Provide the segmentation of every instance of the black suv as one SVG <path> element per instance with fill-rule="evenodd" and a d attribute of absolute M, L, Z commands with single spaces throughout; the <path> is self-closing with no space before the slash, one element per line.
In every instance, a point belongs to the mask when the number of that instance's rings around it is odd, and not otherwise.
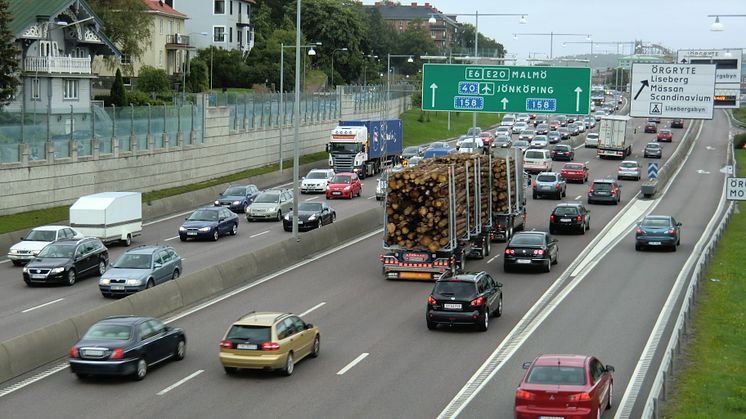
<path fill-rule="evenodd" d="M 678 118 L 677 119 L 673 119 L 670 126 L 672 127 L 670 128 L 683 128 L 684 126 L 683 120 Z"/>
<path fill-rule="evenodd" d="M 478 273 L 465 273 L 453 276 L 442 276 L 437 280 L 431 293 L 427 300 L 426 319 L 428 329 L 433 330 L 440 324 L 454 325 L 459 324 L 475 325 L 481 331 L 485 331 L 489 328 L 489 316 L 501 317 L 502 311 L 502 285 L 485 272 Z"/>
<path fill-rule="evenodd" d="M 549 221 L 549 228 L 550 234 L 555 234 L 559 231 L 574 231 L 583 234 L 590 228 L 590 212 L 581 202 L 569 202 L 558 204 L 551 213 Z"/>
<path fill-rule="evenodd" d="M 589 204 L 600 202 L 608 202 L 617 205 L 621 200 L 621 183 L 616 180 L 608 179 L 596 179 L 588 189 L 587 200 Z"/>
<path fill-rule="evenodd" d="M 108 250 L 98 238 L 89 237 L 77 240 L 69 239 L 57 240 L 44 247 L 35 258 L 23 268 L 23 279 L 29 287 L 36 284 L 63 283 L 69 286 L 74 285 L 78 277 L 82 277 L 86 275 L 102 275 L 106 270 L 109 260 Z"/>

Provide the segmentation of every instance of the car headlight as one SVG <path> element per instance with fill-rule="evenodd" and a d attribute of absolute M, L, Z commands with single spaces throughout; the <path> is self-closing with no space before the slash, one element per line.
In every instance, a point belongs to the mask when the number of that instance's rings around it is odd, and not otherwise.
<path fill-rule="evenodd" d="M 111 281 L 111 279 L 107 278 L 101 278 L 100 280 L 100 284 L 103 285 L 110 285 Z"/>
<path fill-rule="evenodd" d="M 216 200 L 214 203 L 215 206 L 219 206 L 220 205 L 220 201 Z"/>
<path fill-rule="evenodd" d="M 240 201 L 236 200 L 237 201 L 233 201 L 232 205 L 240 205 L 241 203 Z"/>
<path fill-rule="evenodd" d="M 328 192 L 330 189 L 330 188 L 327 184 L 326 189 Z"/>
<path fill-rule="evenodd" d="M 290 214 L 286 214 L 284 217 L 285 220 L 290 221 Z"/>
<path fill-rule="evenodd" d="M 58 268 L 53 268 L 50 272 L 50 274 L 57 274 L 61 273 L 65 271 L 65 268 L 63 267 L 56 267 Z"/>
<path fill-rule="evenodd" d="M 134 286 L 138 286 L 142 284 L 142 280 L 138 279 L 130 279 L 126 280 L 126 285 Z"/>
<path fill-rule="evenodd" d="M 40 250 L 33 250 L 32 253 L 32 255 L 37 256 L 39 254 Z"/>
<path fill-rule="evenodd" d="M 17 250 L 12 248 L 9 251 L 10 254 L 17 254 Z"/>
<path fill-rule="evenodd" d="M 348 191 L 352 188 L 350 186 L 346 186 L 344 189 L 344 191 Z"/>
<path fill-rule="evenodd" d="M 311 215 L 308 220 L 310 221 L 314 221 L 316 219 L 316 215 L 314 214 L 315 215 Z"/>
<path fill-rule="evenodd" d="M 185 232 L 187 229 L 185 227 L 181 226 L 179 228 L 180 233 L 181 232 Z"/>
<path fill-rule="evenodd" d="M 22 268 L 22 272 L 25 273 L 29 272 L 28 271 L 28 267 L 26 266 L 25 266 Z"/>
<path fill-rule="evenodd" d="M 213 228 L 211 227 L 201 227 L 203 228 L 199 228 L 198 231 L 203 232 L 208 232 Z"/>

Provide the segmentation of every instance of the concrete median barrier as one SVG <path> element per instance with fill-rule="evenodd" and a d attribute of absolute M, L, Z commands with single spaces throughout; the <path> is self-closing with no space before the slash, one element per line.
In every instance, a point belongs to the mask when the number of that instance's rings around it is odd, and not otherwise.
<path fill-rule="evenodd" d="M 130 300 L 126 298 L 118 300 L 115 300 L 111 302 L 95 308 L 82 314 L 71 317 L 70 319 L 76 327 L 76 338 L 82 337 L 91 325 L 100 320 L 107 317 L 121 315 L 130 315 L 134 313 Z M 49 359 L 53 360 L 54 358 Z"/>
<path fill-rule="evenodd" d="M 222 278 L 218 269 L 214 265 L 183 276 L 174 282 L 178 285 L 178 291 L 181 297 L 182 306 L 187 306 L 199 301 L 211 295 L 218 293 L 224 289 Z"/>
<path fill-rule="evenodd" d="M 250 282 L 253 278 L 257 278 L 259 270 L 257 266 L 258 264 L 253 252 L 248 254 L 247 254 L 222 263 L 216 266 L 222 278 L 223 287 L 229 289 L 247 282 Z"/>
<path fill-rule="evenodd" d="M 132 313 L 154 317 L 159 317 L 177 310 L 183 306 L 182 296 L 178 284 L 179 279 L 166 282 L 144 291 L 133 294 L 127 298 L 132 306 Z"/>
<path fill-rule="evenodd" d="M 0 380 L 8 379 L 34 369 L 64 355 L 78 339 L 76 326 L 70 319 L 66 319 L 9 340 L 1 343 L 7 354 L 8 365 L 0 367 L 0 371 L 10 370 L 11 377 L 0 377 Z"/>

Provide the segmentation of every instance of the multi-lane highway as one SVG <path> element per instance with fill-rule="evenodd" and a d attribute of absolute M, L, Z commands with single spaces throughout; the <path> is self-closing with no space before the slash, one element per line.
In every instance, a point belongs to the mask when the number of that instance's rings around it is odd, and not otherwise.
<path fill-rule="evenodd" d="M 622 206 L 593 205 L 590 234 L 560 236 L 560 265 L 550 273 L 503 273 L 500 257 L 502 246 L 494 246 L 491 258 L 467 263 L 470 270 L 488 270 L 504 284 L 505 302 L 504 313 L 485 334 L 462 328 L 427 331 L 424 319 L 425 300 L 432 285 L 428 283 L 385 281 L 380 274 L 380 233 L 376 233 L 351 246 L 341 248 L 249 290 L 175 320 L 171 323 L 185 329 L 190 343 L 186 360 L 154 369 L 145 381 L 136 383 L 113 379 L 80 381 L 64 370 L 2 397 L 3 417 L 45 417 L 61 411 L 70 417 L 332 417 L 436 417 L 545 292 L 602 229 L 639 191 L 639 182 L 624 181 Z M 725 118 L 719 114 L 715 121 L 706 123 L 700 140 L 666 195 L 656 205 L 654 212 L 672 214 L 685 223 L 682 245 L 677 253 L 635 253 L 628 228 L 619 242 L 588 262 L 560 303 L 526 335 L 524 341 L 462 411 L 463 417 L 512 417 L 512 395 L 521 373 L 520 363 L 546 351 L 591 353 L 617 367 L 615 397 L 619 400 L 662 305 L 679 270 L 714 211 L 723 180 L 717 169 L 725 162 Z M 248 372 L 232 378 L 224 374 L 217 357 L 219 339 L 232 320 L 251 309 L 308 312 L 304 317 L 321 328 L 322 356 L 301 362 L 290 379 L 263 372 Z M 220 262 L 227 252 L 233 256 L 256 244 L 256 238 L 237 244 L 249 229 L 243 228 L 234 243 L 225 239 L 215 243 L 176 244 L 188 267 Z M 618 161 L 595 159 L 595 150 L 578 148 L 576 160 L 590 161 L 591 178 L 614 176 Z M 528 199 L 528 228 L 546 230 L 548 214 L 557 201 Z M 177 219 L 155 224 L 158 241 L 175 236 Z M 637 131 L 632 157 L 642 162 L 641 149 L 653 136 Z M 568 185 L 567 199 L 584 198 L 587 185 Z M 352 212 L 376 203 L 368 200 L 353 201 L 347 210 Z M 685 131 L 675 130 L 673 146 L 665 147 L 664 158 L 669 156 Z M 267 242 L 271 233 L 282 237 L 280 225 L 274 225 L 259 241 Z M 99 298 L 94 283 L 89 298 Z M 25 329 L 24 324 L 16 319 L 16 331 Z M 46 320 L 69 314 L 58 312 Z M 697 194 L 696 205 L 691 198 L 694 190 Z M 637 211 L 637 203 L 626 211 Z M 364 197 L 373 192 L 370 184 Z"/>

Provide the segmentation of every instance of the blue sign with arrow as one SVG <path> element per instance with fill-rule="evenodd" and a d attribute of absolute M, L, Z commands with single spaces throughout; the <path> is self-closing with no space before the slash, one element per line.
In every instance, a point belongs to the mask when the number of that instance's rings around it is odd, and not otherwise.
<path fill-rule="evenodd" d="M 648 163 L 648 179 L 653 180 L 657 179 L 658 173 L 658 163 L 655 163 L 652 162 Z"/>

